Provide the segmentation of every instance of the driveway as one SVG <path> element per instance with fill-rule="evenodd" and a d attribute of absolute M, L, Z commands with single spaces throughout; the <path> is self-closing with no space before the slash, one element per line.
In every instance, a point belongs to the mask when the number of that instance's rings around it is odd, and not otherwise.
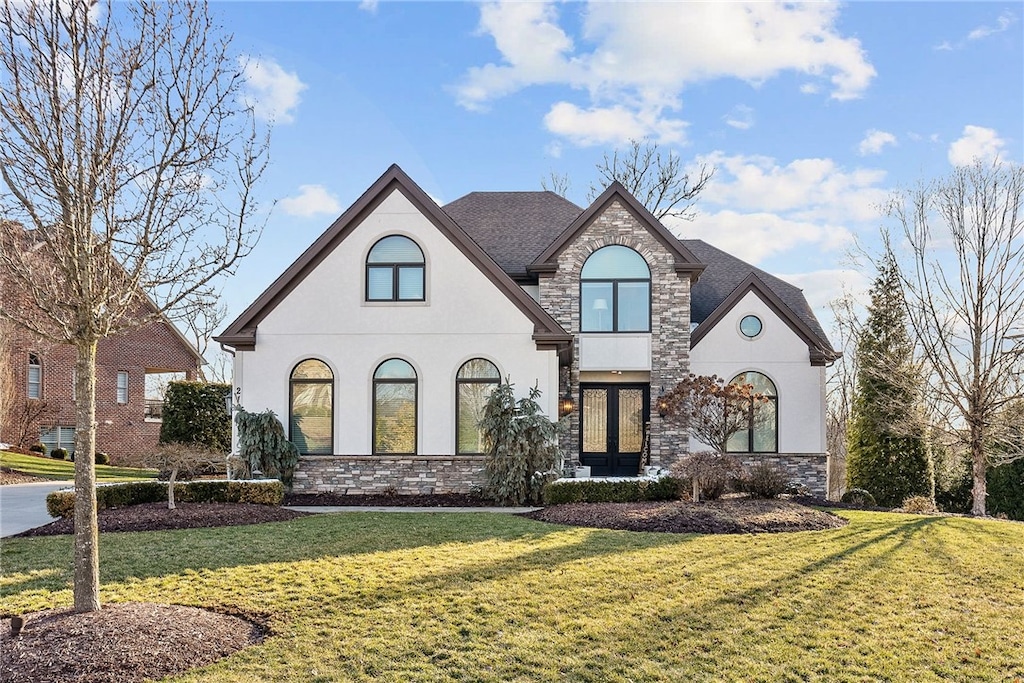
<path fill-rule="evenodd" d="M 54 521 L 46 511 L 45 497 L 52 491 L 73 486 L 73 481 L 62 481 L 4 485 L 0 487 L 0 537 L 6 537 Z"/>

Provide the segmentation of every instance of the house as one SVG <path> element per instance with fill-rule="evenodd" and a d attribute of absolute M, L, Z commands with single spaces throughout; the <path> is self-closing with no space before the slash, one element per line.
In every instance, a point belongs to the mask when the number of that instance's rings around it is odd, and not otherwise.
<path fill-rule="evenodd" d="M 144 449 L 156 446 L 161 428 L 160 409 L 163 401 L 147 398 L 147 379 L 171 373 L 192 380 L 204 359 L 169 320 L 160 319 L 146 323 L 125 333 L 101 339 L 97 346 L 95 391 L 97 432 L 96 449 L 111 456 L 113 461 L 124 460 Z M 40 441 L 50 450 L 60 447 L 73 453 L 76 421 L 76 402 L 74 378 L 76 355 L 74 347 L 47 341 L 10 324 L 6 330 L 11 342 L 0 349 L 0 367 L 10 370 L 12 392 L 7 413 L 0 416 L 0 442 L 27 445 Z M 0 299 L 0 307 L 14 307 L 28 305 L 11 285 L 5 284 Z"/>
<path fill-rule="evenodd" d="M 659 416 L 657 398 L 691 372 L 749 381 L 772 399 L 759 408 L 772 414 L 735 438 L 729 447 L 747 461 L 770 460 L 821 496 L 828 490 L 824 422 L 824 367 L 837 357 L 800 290 L 699 240 L 679 240 L 617 182 L 584 209 L 550 192 L 474 192 L 441 208 L 399 168 L 393 165 L 216 339 L 234 350 L 234 392 L 246 410 L 275 410 L 302 454 L 294 480 L 296 490 L 358 493 L 389 490 L 405 493 L 467 491 L 482 484 L 485 456 L 477 422 L 489 388 L 507 376 L 521 395 L 536 384 L 547 414 L 556 416 L 563 396 L 576 403 L 562 444 L 569 457 L 591 467 L 593 476 L 635 475 L 645 448 L 653 465 L 668 465 L 691 448 L 683 428 Z"/>

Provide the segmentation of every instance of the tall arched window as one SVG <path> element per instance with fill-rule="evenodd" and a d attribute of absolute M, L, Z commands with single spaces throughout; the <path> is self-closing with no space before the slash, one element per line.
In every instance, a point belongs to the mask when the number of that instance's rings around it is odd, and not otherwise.
<path fill-rule="evenodd" d="M 289 440 L 294 443 L 301 454 L 333 454 L 333 372 L 322 360 L 308 359 L 296 365 L 290 377 L 290 391 Z"/>
<path fill-rule="evenodd" d="M 408 362 L 400 359 L 389 359 L 379 365 L 373 376 L 374 406 L 373 415 L 373 453 L 378 454 L 415 454 L 417 443 L 417 378 L 415 370 Z"/>
<path fill-rule="evenodd" d="M 751 399 L 748 411 L 748 424 L 747 428 L 733 435 L 727 443 L 727 451 L 739 453 L 770 453 L 778 451 L 778 401 L 776 388 L 773 382 L 764 374 L 754 371 L 749 371 L 738 375 L 731 380 L 731 384 L 742 385 L 751 384 L 754 393 L 763 396 L 758 400 Z"/>
<path fill-rule="evenodd" d="M 486 403 L 494 387 L 498 385 L 500 378 L 498 368 L 491 362 L 485 359 L 478 358 L 465 362 L 458 372 L 456 380 L 456 400 L 457 454 L 477 454 L 485 452 L 484 435 L 479 423 L 482 419 Z"/>
<path fill-rule="evenodd" d="M 425 260 L 421 249 L 412 239 L 398 235 L 391 235 L 380 240 L 372 247 L 367 257 L 366 268 L 366 301 L 425 301 Z"/>
<path fill-rule="evenodd" d="M 27 398 L 32 399 L 40 399 L 42 396 L 42 366 L 39 358 L 36 354 L 30 353 L 28 357 L 27 386 Z"/>
<path fill-rule="evenodd" d="M 581 271 L 581 332 L 650 332 L 650 292 L 651 282 L 650 269 L 641 255 L 632 249 L 622 246 L 614 245 L 601 248 L 590 255 Z"/>

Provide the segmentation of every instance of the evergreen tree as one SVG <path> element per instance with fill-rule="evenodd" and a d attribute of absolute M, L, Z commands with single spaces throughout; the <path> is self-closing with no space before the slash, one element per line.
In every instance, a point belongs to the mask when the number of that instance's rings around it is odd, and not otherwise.
<path fill-rule="evenodd" d="M 849 487 L 865 489 L 872 493 L 880 506 L 898 507 L 907 497 L 916 495 L 933 496 L 929 460 L 924 437 L 924 427 L 919 411 L 922 379 L 914 361 L 914 346 L 908 334 L 898 271 L 891 261 L 881 263 L 879 274 L 872 287 L 867 319 L 861 331 L 856 351 L 860 363 L 848 432 L 847 479 Z"/>

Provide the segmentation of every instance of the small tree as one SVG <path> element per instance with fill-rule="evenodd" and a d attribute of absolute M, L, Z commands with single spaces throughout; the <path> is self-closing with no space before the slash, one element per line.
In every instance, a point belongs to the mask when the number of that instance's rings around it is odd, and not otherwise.
<path fill-rule="evenodd" d="M 235 418 L 237 429 L 239 456 L 245 471 L 244 476 L 251 477 L 257 470 L 268 476 L 280 478 L 285 485 L 290 487 L 295 468 L 298 462 L 298 451 L 295 445 L 286 438 L 283 425 L 272 410 L 268 410 L 261 413 L 250 413 L 238 406 Z"/>
<path fill-rule="evenodd" d="M 174 494 L 174 488 L 179 473 L 197 471 L 206 467 L 212 466 L 223 461 L 223 454 L 219 452 L 205 448 L 201 445 L 180 443 L 162 443 L 155 450 L 147 452 L 137 459 L 143 466 L 155 468 L 168 474 L 168 509 L 172 510 L 176 509 Z"/>
<path fill-rule="evenodd" d="M 200 445 L 223 454 L 227 454 L 231 447 L 231 418 L 226 405 L 226 399 L 230 396 L 231 386 L 227 384 L 179 381 L 175 381 L 168 384 L 163 410 L 160 437 L 160 443 L 186 443 Z"/>
<path fill-rule="evenodd" d="M 513 386 L 507 379 L 495 387 L 488 398 L 481 423 L 489 457 L 486 468 L 490 492 L 498 502 L 505 505 L 521 505 L 529 501 L 538 502 L 542 487 L 547 475 L 560 469 L 560 451 L 557 443 L 558 425 L 544 415 L 538 402 L 541 392 L 536 386 L 531 389 L 528 397 L 516 401 Z"/>

